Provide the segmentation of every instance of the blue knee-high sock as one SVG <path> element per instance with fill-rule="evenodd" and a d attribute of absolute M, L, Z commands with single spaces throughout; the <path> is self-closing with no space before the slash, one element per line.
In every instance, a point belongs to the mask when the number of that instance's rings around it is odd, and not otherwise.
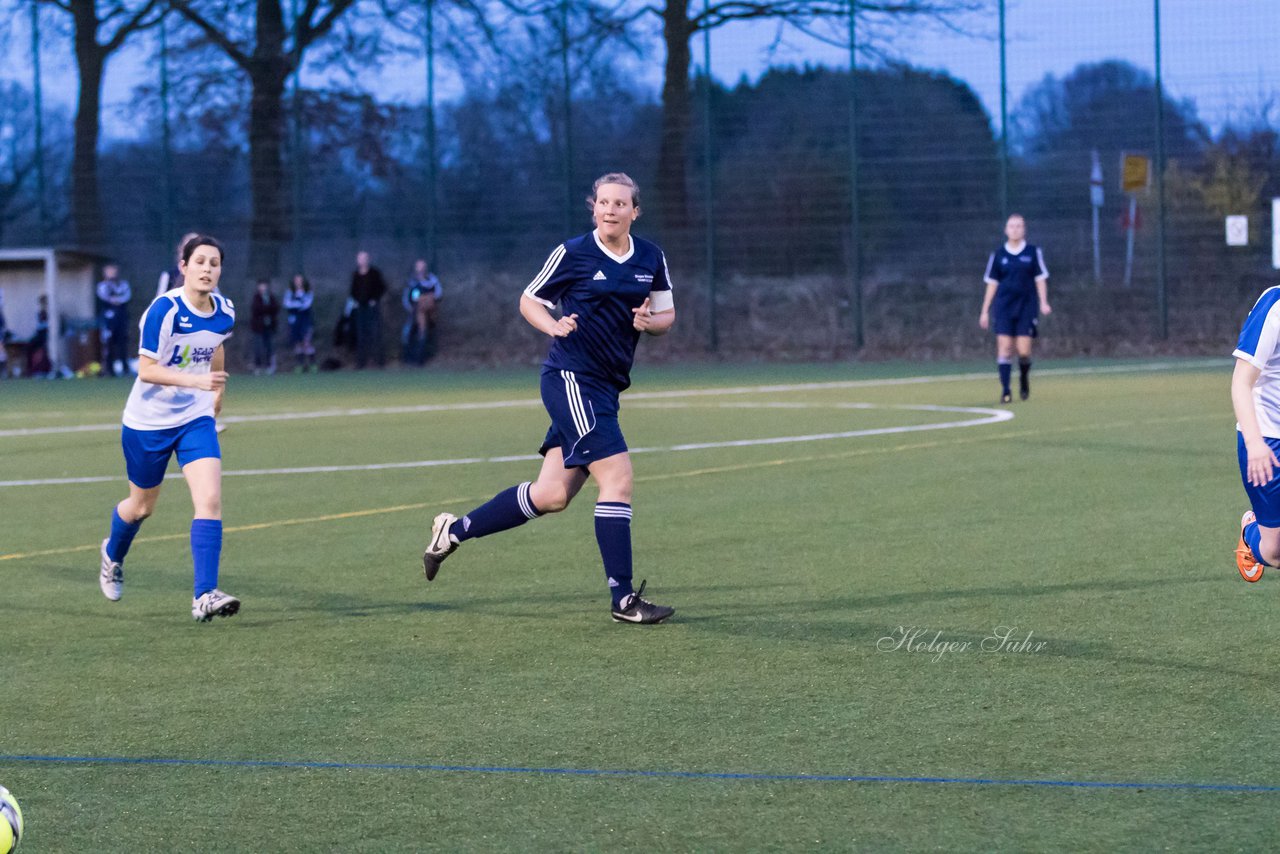
<path fill-rule="evenodd" d="M 598 502 L 595 507 L 595 531 L 614 608 L 619 607 L 623 599 L 633 592 L 632 579 L 632 558 L 631 527 L 632 509 L 629 504 L 618 502 Z"/>
<path fill-rule="evenodd" d="M 998 371 L 1003 394 L 1010 394 L 1010 386 L 1012 370 L 1011 360 L 1006 357 L 1001 357 L 997 359 Z"/>
<path fill-rule="evenodd" d="M 217 587 L 223 528 L 222 520 L 205 519 L 197 518 L 192 521 L 190 532 L 190 540 L 194 566 L 194 596 L 197 597 Z"/>
<path fill-rule="evenodd" d="M 1258 562 L 1266 565 L 1266 561 L 1260 556 L 1260 532 L 1258 524 L 1255 520 L 1244 527 L 1243 536 L 1245 542 L 1249 547 L 1253 555 Z"/>
<path fill-rule="evenodd" d="M 131 523 L 127 523 L 119 516 L 117 508 L 113 508 L 110 526 L 110 533 L 106 549 L 108 556 L 115 562 L 122 563 L 130 548 L 132 541 L 142 525 L 142 520 Z"/>
<path fill-rule="evenodd" d="M 473 538 L 483 537 L 519 526 L 543 514 L 535 506 L 530 496 L 530 482 L 525 482 L 507 489 L 455 522 L 450 529 L 450 537 L 458 543 Z"/>

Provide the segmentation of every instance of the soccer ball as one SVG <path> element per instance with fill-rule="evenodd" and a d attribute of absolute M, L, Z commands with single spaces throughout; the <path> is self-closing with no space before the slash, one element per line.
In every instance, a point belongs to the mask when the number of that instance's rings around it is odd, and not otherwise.
<path fill-rule="evenodd" d="M 0 785 L 0 854 L 8 854 L 18 848 L 23 828 L 23 820 L 21 811 L 17 801 L 9 790 Z"/>

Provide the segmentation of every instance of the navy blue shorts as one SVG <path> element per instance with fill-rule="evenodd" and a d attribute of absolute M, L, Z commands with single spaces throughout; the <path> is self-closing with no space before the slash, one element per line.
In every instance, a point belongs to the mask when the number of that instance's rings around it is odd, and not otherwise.
<path fill-rule="evenodd" d="M 541 396 L 552 423 L 539 450 L 543 456 L 553 447 L 561 448 L 566 468 L 584 467 L 597 460 L 627 452 L 627 446 L 618 422 L 618 391 L 608 384 L 574 372 L 544 368 L 541 378 Z"/>
<path fill-rule="evenodd" d="M 1248 482 L 1247 463 L 1247 452 L 1242 434 L 1237 431 L 1237 448 L 1239 465 L 1243 484 L 1252 508 L 1260 525 L 1270 528 L 1280 528 L 1280 472 L 1276 473 L 1268 483 L 1261 487 L 1255 487 Z M 1271 448 L 1280 458 L 1280 439 L 1263 437 Z"/>
<path fill-rule="evenodd" d="M 204 416 L 178 427 L 155 430 L 137 430 L 126 426 L 122 428 L 122 443 L 129 481 L 140 488 L 149 489 L 162 484 L 171 455 L 176 453 L 180 467 L 199 459 L 208 458 L 221 458 L 214 418 Z"/>
<path fill-rule="evenodd" d="M 288 319 L 290 342 L 295 345 L 303 344 L 312 332 L 313 326 L 312 319 L 309 313 L 305 315 L 290 315 Z"/>
<path fill-rule="evenodd" d="M 1038 330 L 1039 305 L 1037 300 L 1021 300 L 1004 306 L 997 304 L 993 309 L 993 327 L 995 334 L 1018 337 L 1037 337 Z"/>

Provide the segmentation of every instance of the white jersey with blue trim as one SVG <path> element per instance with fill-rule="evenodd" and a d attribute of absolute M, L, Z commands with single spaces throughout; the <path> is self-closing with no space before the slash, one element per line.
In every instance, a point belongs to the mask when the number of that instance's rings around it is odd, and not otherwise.
<path fill-rule="evenodd" d="M 209 374 L 214 351 L 231 335 L 236 311 L 231 301 L 219 295 L 211 295 L 213 310 L 201 313 L 191 306 L 181 289 L 175 289 L 155 299 L 141 319 L 139 354 L 156 360 L 161 367 L 189 374 Z M 133 429 L 152 430 L 177 427 L 201 417 L 214 415 L 214 391 L 149 383 L 137 378 L 123 413 L 123 424 Z"/>
<path fill-rule="evenodd" d="M 1245 321 L 1233 357 L 1246 361 L 1261 371 L 1252 391 L 1257 419 L 1261 434 L 1265 437 L 1280 439 L 1280 287 L 1271 287 L 1261 295 Z"/>

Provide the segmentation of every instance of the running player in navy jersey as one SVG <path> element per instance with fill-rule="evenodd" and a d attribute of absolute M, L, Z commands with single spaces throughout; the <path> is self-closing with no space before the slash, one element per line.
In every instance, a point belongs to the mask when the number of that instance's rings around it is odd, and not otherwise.
<path fill-rule="evenodd" d="M 1013 355 L 1016 347 L 1020 373 L 1020 399 L 1027 400 L 1030 393 L 1029 377 L 1032 361 L 1032 339 L 1037 336 L 1038 316 L 1052 313 L 1047 296 L 1048 271 L 1040 248 L 1026 243 L 1026 223 L 1020 214 L 1009 216 L 1005 227 L 1006 243 L 990 256 L 984 277 L 986 287 L 979 322 L 981 329 L 995 328 L 997 346 L 997 361 L 1002 403 L 1012 402 L 1010 387 Z"/>
<path fill-rule="evenodd" d="M 1243 515 L 1236 556 L 1238 570 L 1245 581 L 1256 582 L 1262 577 L 1264 566 L 1280 566 L 1280 470 L 1280 366 L 1280 287 L 1271 287 L 1260 296 L 1245 321 L 1233 355 L 1236 359 L 1231 386 L 1232 404 L 1237 420 L 1237 454 L 1243 485 L 1252 508 Z"/>
<path fill-rule="evenodd" d="M 641 598 L 645 583 L 633 590 L 631 534 L 632 463 L 618 422 L 619 394 L 628 387 L 635 349 L 641 334 L 664 335 L 674 323 L 675 312 L 665 255 L 658 246 L 629 234 L 639 214 L 639 187 L 628 175 L 610 172 L 597 180 L 587 201 L 597 228 L 558 246 L 520 298 L 520 313 L 533 327 L 553 338 L 541 375 L 541 397 L 552 422 L 539 451 L 545 457 L 537 480 L 511 487 L 459 519 L 448 512 L 437 515 L 423 559 L 427 581 L 434 579 L 442 563 L 462 542 L 513 528 L 539 516 L 564 510 L 591 475 L 596 478 L 600 492 L 595 507 L 595 532 L 611 596 L 611 615 L 616 622 L 657 624 L 675 612 Z M 550 312 L 558 303 L 562 314 L 558 319 Z"/>
<path fill-rule="evenodd" d="M 184 284 L 156 298 L 141 320 L 138 374 L 123 414 L 122 440 L 130 495 L 113 508 L 109 535 L 101 544 L 100 587 L 107 599 L 118 602 L 123 592 L 123 562 L 142 523 L 154 510 L 169 460 L 175 452 L 195 506 L 189 535 L 194 566 L 192 616 L 199 621 L 236 614 L 241 602 L 217 588 L 222 539 L 220 450 L 214 422 L 226 383 L 223 343 L 231 334 L 235 316 L 232 303 L 214 292 L 222 271 L 223 249 L 215 239 L 197 235 L 185 242 L 179 265 Z"/>

